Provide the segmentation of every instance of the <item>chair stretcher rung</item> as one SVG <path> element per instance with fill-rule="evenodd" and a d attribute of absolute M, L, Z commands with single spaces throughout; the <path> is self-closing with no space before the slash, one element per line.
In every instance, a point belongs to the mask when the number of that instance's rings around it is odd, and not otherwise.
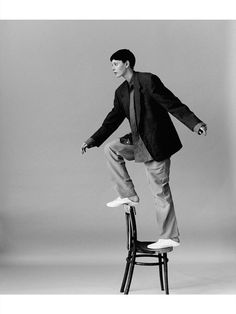
<path fill-rule="evenodd" d="M 157 266 L 160 264 L 156 262 L 151 263 L 153 262 L 145 262 L 147 263 L 143 262 L 135 262 L 135 265 L 146 266 Z"/>

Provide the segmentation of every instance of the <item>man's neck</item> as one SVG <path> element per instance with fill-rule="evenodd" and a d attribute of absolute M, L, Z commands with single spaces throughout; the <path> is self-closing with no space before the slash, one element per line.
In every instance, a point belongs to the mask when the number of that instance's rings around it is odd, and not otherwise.
<path fill-rule="evenodd" d="M 126 73 L 125 72 L 124 79 L 129 83 L 131 81 L 133 74 L 134 71 L 130 68 L 129 68 Z"/>

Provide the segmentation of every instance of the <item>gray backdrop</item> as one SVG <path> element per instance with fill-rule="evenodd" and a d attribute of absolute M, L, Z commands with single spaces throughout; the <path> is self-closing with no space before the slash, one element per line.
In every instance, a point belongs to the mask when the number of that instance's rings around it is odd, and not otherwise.
<path fill-rule="evenodd" d="M 110 182 L 102 147 L 89 150 L 83 157 L 80 152 L 80 146 L 100 125 L 112 106 L 115 88 L 123 82 L 114 78 L 108 57 L 119 48 L 130 48 L 135 54 L 137 59 L 136 70 L 153 72 L 159 76 L 166 85 L 204 121 L 208 124 L 209 131 L 207 137 L 197 135 L 173 118 L 175 124 L 184 145 L 183 149 L 172 158 L 171 183 L 181 235 L 182 244 L 175 252 L 175 259 L 192 258 L 220 259 L 224 256 L 235 258 L 235 174 L 234 162 L 236 155 L 234 140 L 235 131 L 235 79 L 236 59 L 235 55 L 236 21 L 0 21 L 0 28 L 0 129 L 1 157 L 0 170 L 0 259 L 1 263 L 40 262 L 69 262 L 83 263 L 124 256 L 125 226 L 122 208 L 109 209 L 104 204 L 117 196 Z M 140 238 L 156 239 L 156 226 L 153 200 L 147 184 L 143 166 L 129 162 L 128 166 L 142 201 L 138 207 L 138 225 Z M 127 120 L 109 139 L 121 136 L 130 129 Z"/>

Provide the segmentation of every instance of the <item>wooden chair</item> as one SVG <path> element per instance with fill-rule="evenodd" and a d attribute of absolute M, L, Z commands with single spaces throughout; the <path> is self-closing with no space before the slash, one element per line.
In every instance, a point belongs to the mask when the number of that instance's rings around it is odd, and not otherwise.
<path fill-rule="evenodd" d="M 120 292 L 127 294 L 129 293 L 131 283 L 135 264 L 136 265 L 145 266 L 159 266 L 159 273 L 161 290 L 168 294 L 169 294 L 168 275 L 168 262 L 167 253 L 172 251 L 173 249 L 172 247 L 155 250 L 146 247 L 150 244 L 155 242 L 153 241 L 137 241 L 137 231 L 135 215 L 136 215 L 136 211 L 134 206 L 124 205 L 126 222 L 127 232 L 127 245 L 128 255 L 126 259 L 126 263 L 125 270 L 121 287 Z M 141 257 L 151 257 L 159 260 L 156 262 L 139 262 L 135 260 Z M 164 269 L 164 283 L 163 280 L 163 267 Z"/>

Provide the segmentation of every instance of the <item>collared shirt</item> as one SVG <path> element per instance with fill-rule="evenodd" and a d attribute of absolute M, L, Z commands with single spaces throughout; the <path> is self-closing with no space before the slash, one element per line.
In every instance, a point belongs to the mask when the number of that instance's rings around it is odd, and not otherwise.
<path fill-rule="evenodd" d="M 134 152 L 135 162 L 146 162 L 152 160 L 153 160 L 153 158 L 148 151 L 143 141 L 140 136 L 139 132 L 138 132 L 136 115 L 135 108 L 134 97 L 134 93 L 133 76 L 130 82 L 129 82 L 130 102 L 130 110 L 129 108 L 130 116 L 130 124 L 134 148 Z"/>

